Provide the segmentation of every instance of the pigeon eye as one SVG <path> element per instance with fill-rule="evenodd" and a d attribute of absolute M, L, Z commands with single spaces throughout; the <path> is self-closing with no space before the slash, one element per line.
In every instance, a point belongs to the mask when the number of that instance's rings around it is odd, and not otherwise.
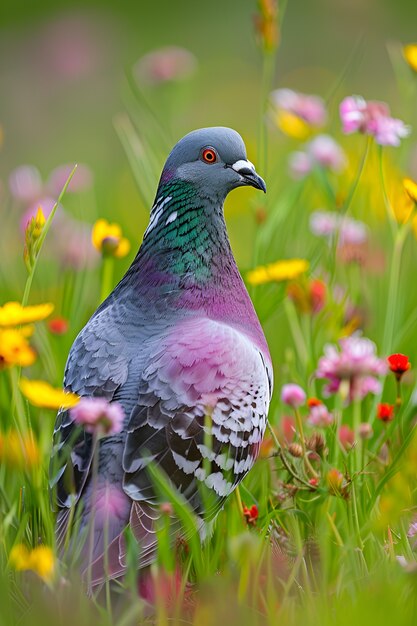
<path fill-rule="evenodd" d="M 213 149 L 207 148 L 202 153 L 202 159 L 207 163 L 211 164 L 216 162 L 217 158 L 215 151 Z"/>

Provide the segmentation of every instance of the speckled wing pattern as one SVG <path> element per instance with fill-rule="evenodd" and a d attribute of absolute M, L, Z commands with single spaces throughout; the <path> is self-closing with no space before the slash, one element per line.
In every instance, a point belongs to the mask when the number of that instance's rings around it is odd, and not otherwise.
<path fill-rule="evenodd" d="M 78 335 L 72 347 L 67 361 L 64 378 L 64 388 L 82 396 L 102 396 L 112 400 L 117 389 L 125 383 L 128 373 L 128 361 L 126 355 L 121 349 L 123 338 L 114 322 L 115 309 L 120 308 L 120 304 L 114 304 L 94 316 Z M 68 410 L 60 410 L 57 415 L 54 432 L 53 451 L 51 462 L 51 474 L 50 487 L 56 490 L 56 500 L 59 507 L 68 507 L 79 498 L 89 476 L 92 454 L 92 436 L 81 429 L 75 432 L 75 427 Z"/>
<path fill-rule="evenodd" d="M 148 340 L 148 358 L 140 379 L 138 400 L 129 420 L 123 460 L 125 492 L 135 501 L 155 502 L 155 495 L 146 468 L 150 462 L 157 463 L 198 514 L 202 512 L 198 483 L 202 483 L 216 494 L 217 504 L 212 512 L 205 511 L 206 516 L 214 515 L 222 502 L 242 479 L 255 462 L 264 433 L 271 389 L 267 368 L 260 352 L 248 338 L 236 329 L 226 324 L 205 318 L 183 320 L 164 336 Z"/>
<path fill-rule="evenodd" d="M 242 332 L 226 324 L 202 317 L 189 317 L 170 324 L 155 324 L 154 333 L 147 332 L 138 337 L 138 327 L 133 324 L 120 325 L 120 318 L 127 319 L 122 303 L 112 304 L 94 316 L 77 338 L 70 353 L 65 374 L 65 387 L 83 396 L 102 396 L 121 402 L 127 415 L 126 430 L 119 439 L 110 437 L 100 442 L 100 474 L 130 499 L 130 512 L 114 521 L 117 532 L 111 535 L 107 553 L 108 573 L 112 576 L 122 575 L 126 567 L 123 527 L 129 524 L 140 546 L 140 566 L 144 567 L 154 559 L 156 546 L 155 521 L 159 516 L 158 500 L 148 468 L 150 462 L 155 463 L 183 495 L 197 515 L 204 515 L 205 519 L 214 517 L 224 500 L 244 477 L 256 460 L 264 432 L 271 391 L 270 373 L 260 351 Z M 51 487 L 56 488 L 58 505 L 61 509 L 57 527 L 57 540 L 61 541 L 65 532 L 69 507 L 80 498 L 87 517 L 92 511 L 89 479 L 93 452 L 91 434 L 75 430 L 68 411 L 62 411 L 57 415 Z M 105 548 L 102 529 L 96 526 L 93 572 L 93 584 L 103 582 L 103 555 Z M 204 510 L 200 487 L 203 483 L 213 494 L 210 511 Z M 119 455 L 114 450 L 124 445 L 124 452 Z"/>

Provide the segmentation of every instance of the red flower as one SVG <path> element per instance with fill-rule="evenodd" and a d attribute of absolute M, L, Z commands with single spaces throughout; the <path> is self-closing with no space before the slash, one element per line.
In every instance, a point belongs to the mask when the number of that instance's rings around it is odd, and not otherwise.
<path fill-rule="evenodd" d="M 377 409 L 377 418 L 382 421 L 384 422 L 388 422 L 392 420 L 394 416 L 394 405 L 391 405 L 387 403 L 379 403 Z"/>
<path fill-rule="evenodd" d="M 390 355 L 387 359 L 390 370 L 395 374 L 397 380 L 400 380 L 402 376 L 405 372 L 411 368 L 411 364 L 407 356 L 400 353 Z"/>
<path fill-rule="evenodd" d="M 319 483 L 319 479 L 316 477 L 314 477 L 308 480 L 309 484 L 313 487 L 317 487 Z"/>
<path fill-rule="evenodd" d="M 68 330 L 69 326 L 69 322 L 65 318 L 61 317 L 55 317 L 47 322 L 47 325 L 50 332 L 56 335 L 61 335 L 65 334 Z"/>
<path fill-rule="evenodd" d="M 254 504 L 249 508 L 243 505 L 243 514 L 249 526 L 250 525 L 255 525 L 258 518 L 259 514 L 257 506 Z"/>
<path fill-rule="evenodd" d="M 313 408 L 311 407 L 319 406 L 322 404 L 323 404 L 321 400 L 315 397 L 312 397 L 307 399 L 307 404 L 308 408 Z"/>
<path fill-rule="evenodd" d="M 317 313 L 322 310 L 325 304 L 326 298 L 326 286 L 324 282 L 318 279 L 316 279 L 311 281 L 309 288 L 309 292 L 312 311 L 313 313 Z"/>

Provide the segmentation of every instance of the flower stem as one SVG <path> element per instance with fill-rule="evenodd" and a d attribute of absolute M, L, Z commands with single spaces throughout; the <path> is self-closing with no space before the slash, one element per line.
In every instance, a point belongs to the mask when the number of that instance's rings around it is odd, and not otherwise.
<path fill-rule="evenodd" d="M 304 461 L 307 467 L 313 476 L 317 478 L 318 474 L 317 473 L 312 466 L 309 459 L 308 454 L 306 447 L 303 427 L 301 415 L 298 408 L 294 407 L 294 411 L 296 419 L 297 427 L 300 438 Z"/>
<path fill-rule="evenodd" d="M 290 298 L 286 297 L 284 300 L 284 306 L 293 339 L 300 360 L 303 366 L 306 367 L 309 357 L 307 348 L 300 324 L 297 315 L 295 308 Z"/>
<path fill-rule="evenodd" d="M 349 209 L 361 179 L 365 166 L 369 152 L 370 142 L 371 138 L 367 137 L 364 151 L 356 173 L 340 212 L 341 217 L 345 216 Z M 332 284 L 335 277 L 335 271 L 337 266 L 336 257 L 340 233 L 339 228 L 336 232 L 332 242 L 331 259 L 332 274 L 331 279 Z"/>
<path fill-rule="evenodd" d="M 259 171 L 263 173 L 263 176 L 267 176 L 267 165 L 268 161 L 267 156 L 267 138 L 266 117 L 268 106 L 269 93 L 271 91 L 275 65 L 275 58 L 273 53 L 264 52 L 263 55 L 262 72 L 261 95 L 259 127 L 259 133 L 257 165 L 259 167 Z"/>
<path fill-rule="evenodd" d="M 91 492 L 91 498 L 90 505 L 92 513 L 95 509 L 95 501 L 97 497 L 98 477 L 99 447 L 99 437 L 95 432 L 93 435 L 93 440 L 92 444 L 93 450 L 91 476 L 91 483 L 92 487 Z M 90 524 L 88 540 L 88 552 L 87 575 L 87 589 L 89 594 L 92 594 L 92 573 L 93 557 L 95 537 L 95 515 L 91 514 L 90 517 Z"/>
<path fill-rule="evenodd" d="M 40 236 L 37 248 L 37 253 L 35 257 L 30 271 L 26 281 L 22 302 L 22 306 L 26 306 L 28 302 L 30 292 L 33 279 L 42 247 L 53 220 L 54 216 L 59 205 L 77 168 L 77 165 L 75 165 L 68 177 L 52 209 L 52 210 L 45 223 Z"/>
<path fill-rule="evenodd" d="M 362 452 L 362 440 L 359 434 L 359 428 L 361 421 L 361 403 L 359 399 L 355 399 L 353 405 L 353 425 L 355 440 L 354 462 L 355 468 L 355 472 L 359 472 L 361 468 L 360 466 L 361 462 Z"/>
<path fill-rule="evenodd" d="M 406 224 L 396 231 L 394 242 L 394 246 L 390 271 L 388 293 L 387 300 L 388 306 L 386 314 L 382 351 L 385 356 L 390 353 L 392 346 L 398 297 L 398 292 L 400 276 L 401 261 L 404 244 L 409 228 Z"/>
<path fill-rule="evenodd" d="M 114 259 L 109 256 L 103 258 L 102 273 L 101 289 L 100 298 L 100 302 L 103 302 L 105 298 L 109 295 L 112 287 L 113 272 L 114 266 Z"/>

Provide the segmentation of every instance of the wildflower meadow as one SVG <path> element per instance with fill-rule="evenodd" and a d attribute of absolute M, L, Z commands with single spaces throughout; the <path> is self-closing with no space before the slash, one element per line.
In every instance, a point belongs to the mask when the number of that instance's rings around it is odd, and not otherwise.
<path fill-rule="evenodd" d="M 224 66 L 234 67 L 228 56 L 210 66 L 210 40 L 194 5 L 181 36 L 165 35 L 135 56 L 131 52 L 118 87 L 124 98 L 106 120 L 117 146 L 112 153 L 96 133 L 93 115 L 81 132 L 74 116 L 68 156 L 45 129 L 43 149 L 52 156 L 38 164 L 34 151 L 28 164 L 22 137 L 13 152 L 13 128 L 6 119 L 28 124 L 18 106 L 1 119 L 0 243 L 0 625 L 90 624 L 132 626 L 141 624 L 213 626 L 223 622 L 232 625 L 411 625 L 417 622 L 417 248 L 417 45 L 405 31 L 381 35 L 376 46 L 391 84 L 387 94 L 378 67 L 363 80 L 356 78 L 367 52 L 366 36 L 349 43 L 347 57 L 320 74 L 316 88 L 308 78 L 308 60 L 299 49 L 287 82 L 281 58 L 301 22 L 301 9 L 276 0 L 243 1 L 237 27 L 228 8 L 224 35 L 236 29 L 244 41 L 237 64 L 252 63 L 235 86 L 232 68 L 218 90 Z M 254 189 L 234 190 L 227 199 L 224 211 L 232 249 L 269 345 L 275 375 L 268 422 L 255 464 L 216 515 L 198 522 L 187 500 L 155 462 L 148 467 L 157 496 L 156 553 L 144 576 L 137 565 L 141 547 L 128 527 L 124 532 L 123 576 L 93 587 L 94 571 L 81 572 L 74 548 L 83 540 L 73 492 L 67 493 L 69 517 L 62 531 L 56 524 L 61 476 L 56 466 L 57 452 L 69 456 L 64 446 L 86 436 L 91 443 L 92 490 L 98 461 L 94 450 L 121 431 L 125 417 L 122 403 L 93 392 L 83 398 L 62 385 L 67 358 L 75 337 L 129 268 L 143 239 L 163 164 L 175 142 L 194 128 L 217 125 L 235 127 L 245 140 L 249 159 L 266 182 L 267 194 Z M 40 13 L 32 24 L 42 33 L 35 42 L 37 71 L 45 66 L 44 89 L 55 71 L 54 91 L 47 91 L 51 118 L 30 119 L 30 125 L 51 126 L 59 90 L 102 77 L 113 61 L 104 43 L 116 25 L 80 12 L 49 22 Z M 93 513 L 113 519 L 124 506 L 123 497 L 109 486 Z M 63 441 L 53 434 L 57 411 L 70 418 L 76 429 Z M 94 84 L 94 111 L 99 119 L 101 100 L 112 97 L 98 82 Z M 145 10 L 141 28 L 155 32 L 165 3 L 151 20 Z M 78 157 L 77 143 L 95 145 L 96 161 Z M 207 16 L 211 30 L 221 18 L 219 2 Z M 10 8 L 9 32 L 22 16 Z M 200 60 L 198 38 L 205 38 L 205 61 Z M 327 31 L 322 30 L 314 45 L 325 45 Z M 109 368 L 106 354 L 99 354 L 101 369 Z M 231 107 L 227 89 L 240 95 Z M 86 470 L 79 458 L 74 464 L 80 475 Z M 201 495 L 210 510 L 210 493 Z M 186 39 L 194 27 L 196 39 Z"/>

